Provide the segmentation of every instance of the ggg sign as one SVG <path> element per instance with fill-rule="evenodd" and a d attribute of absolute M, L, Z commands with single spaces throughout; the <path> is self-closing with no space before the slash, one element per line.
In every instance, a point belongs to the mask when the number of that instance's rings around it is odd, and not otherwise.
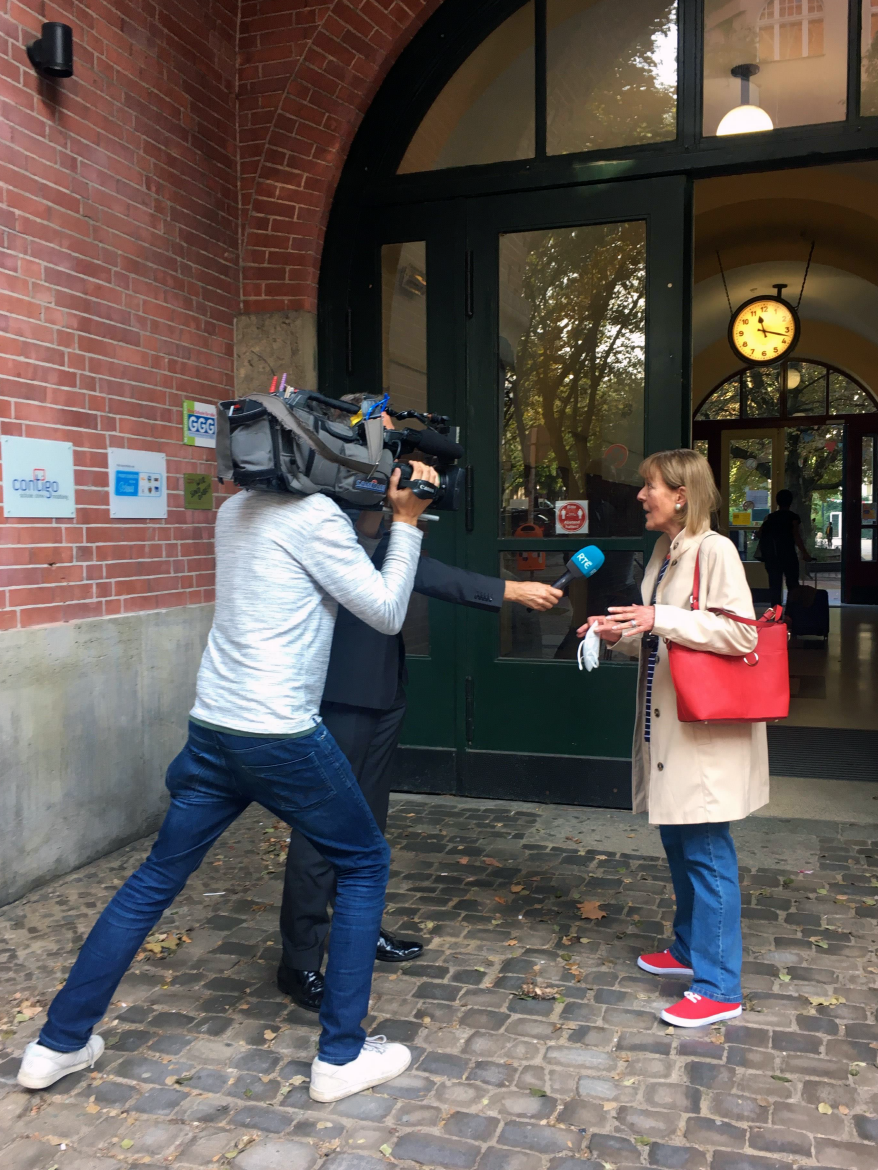
<path fill-rule="evenodd" d="M 188 445 L 203 447 L 215 448 L 216 442 L 216 405 L 184 400 L 183 407 L 183 441 Z"/>
<path fill-rule="evenodd" d="M 561 534 L 570 534 L 589 533 L 588 501 L 569 500 L 556 502 L 555 507 L 556 533 Z"/>
<path fill-rule="evenodd" d="M 32 517 L 75 518 L 75 496 L 72 443 L 10 436 L 2 436 L 2 447 L 4 516 L 9 517 Z"/>

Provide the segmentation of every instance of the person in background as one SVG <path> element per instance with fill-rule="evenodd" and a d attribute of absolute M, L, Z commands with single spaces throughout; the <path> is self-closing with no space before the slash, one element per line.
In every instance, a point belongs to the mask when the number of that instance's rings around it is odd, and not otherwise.
<path fill-rule="evenodd" d="M 799 552 L 807 562 L 813 559 L 805 546 L 801 532 L 801 519 L 799 515 L 791 511 L 793 496 L 789 490 L 783 489 L 776 494 L 777 509 L 766 517 L 758 533 L 759 548 L 768 575 L 771 606 L 780 605 L 783 600 L 783 585 L 785 577 L 788 592 L 798 587 L 800 575 Z"/>
<path fill-rule="evenodd" d="M 738 551 L 729 539 L 710 530 L 711 514 L 721 503 L 707 460 L 692 449 L 655 453 L 640 466 L 645 485 L 639 494 L 646 517 L 646 530 L 660 533 L 642 584 L 643 605 L 610 607 L 608 616 L 593 616 L 579 631 L 582 636 L 594 624 L 602 639 L 641 658 L 633 754 L 633 810 L 648 811 L 650 823 L 659 825 L 675 891 L 674 941 L 667 951 L 639 956 L 639 968 L 664 977 L 694 977 L 690 988 L 679 1002 L 660 1012 L 664 1022 L 683 1027 L 702 1026 L 741 1015 L 742 950 L 741 903 L 737 858 L 729 822 L 741 819 L 769 801 L 766 724 L 680 723 L 665 641 L 717 654 L 746 655 L 756 648 L 757 630 L 710 610 L 725 609 L 745 617 L 754 618 L 752 598 Z M 694 612 L 690 605 L 697 561 L 700 557 L 700 607 Z"/>
<path fill-rule="evenodd" d="M 384 833 L 388 814 L 392 761 L 406 711 L 404 636 L 381 632 L 350 611 L 339 608 L 320 711 L 322 719 L 349 762 L 380 831 Z M 321 968 L 330 922 L 329 907 L 335 900 L 336 874 L 326 859 L 294 828 L 287 855 L 280 921 L 283 953 L 277 974 L 278 988 L 306 1010 L 319 1012 L 324 996 L 324 978 Z M 497 613 L 505 600 L 539 611 L 549 610 L 561 600 L 563 593 L 542 582 L 506 581 L 474 572 L 422 555 L 418 559 L 413 591 L 446 602 Z M 361 511 L 355 520 L 359 542 L 379 570 L 387 556 L 389 536 L 381 510 Z M 381 962 L 400 963 L 417 958 L 424 951 L 421 942 L 397 938 L 382 927 L 375 956 Z M 345 400 L 360 404 L 365 395 L 347 395 Z M 393 420 L 384 414 L 385 428 L 393 429 Z"/>

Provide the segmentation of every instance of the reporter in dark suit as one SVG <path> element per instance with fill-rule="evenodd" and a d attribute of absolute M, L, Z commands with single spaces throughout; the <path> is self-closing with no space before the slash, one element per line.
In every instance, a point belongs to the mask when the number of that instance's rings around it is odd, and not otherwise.
<path fill-rule="evenodd" d="M 321 710 L 322 719 L 348 760 L 381 831 L 385 831 L 389 801 L 389 767 L 406 710 L 405 650 L 402 635 L 382 635 L 340 607 L 336 622 Z M 333 869 L 302 836 L 292 830 L 286 864 L 281 919 L 283 958 L 278 970 L 278 987 L 306 1009 L 318 1012 L 323 992 L 323 977 L 320 970 L 329 922 L 328 905 L 334 897 L 335 875 Z M 427 556 L 420 557 L 413 590 L 436 599 L 498 613 L 505 599 L 539 610 L 549 610 L 563 597 L 561 592 L 544 583 L 505 581 L 448 565 Z M 394 938 L 388 931 L 381 931 L 376 958 L 389 962 L 401 962 L 419 956 L 423 944 Z M 389 535 L 376 532 L 382 513 L 363 512 L 358 521 L 361 542 L 367 547 L 377 539 L 372 561 L 379 569 L 386 553 Z"/>

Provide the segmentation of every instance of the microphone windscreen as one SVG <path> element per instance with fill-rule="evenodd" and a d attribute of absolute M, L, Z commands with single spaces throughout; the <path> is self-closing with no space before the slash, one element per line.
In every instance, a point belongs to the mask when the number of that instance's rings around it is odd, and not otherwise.
<path fill-rule="evenodd" d="M 568 568 L 575 571 L 582 576 L 588 578 L 600 569 L 604 562 L 605 558 L 601 550 L 595 546 L 587 546 L 574 554 L 568 562 Z"/>
<path fill-rule="evenodd" d="M 462 458 L 464 453 L 463 448 L 446 436 L 430 428 L 419 429 L 407 428 L 405 432 L 407 438 L 416 443 L 419 450 L 428 455 L 442 459 L 455 460 Z"/>

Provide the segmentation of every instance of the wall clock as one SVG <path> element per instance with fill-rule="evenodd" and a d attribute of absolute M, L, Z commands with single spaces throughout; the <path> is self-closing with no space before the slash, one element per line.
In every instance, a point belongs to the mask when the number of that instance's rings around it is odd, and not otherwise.
<path fill-rule="evenodd" d="M 790 355 L 798 343 L 801 328 L 797 310 L 780 295 L 787 285 L 779 284 L 774 286 L 777 295 L 749 298 L 733 312 L 729 326 L 728 337 L 733 352 L 750 365 L 757 366 L 771 365 Z"/>

